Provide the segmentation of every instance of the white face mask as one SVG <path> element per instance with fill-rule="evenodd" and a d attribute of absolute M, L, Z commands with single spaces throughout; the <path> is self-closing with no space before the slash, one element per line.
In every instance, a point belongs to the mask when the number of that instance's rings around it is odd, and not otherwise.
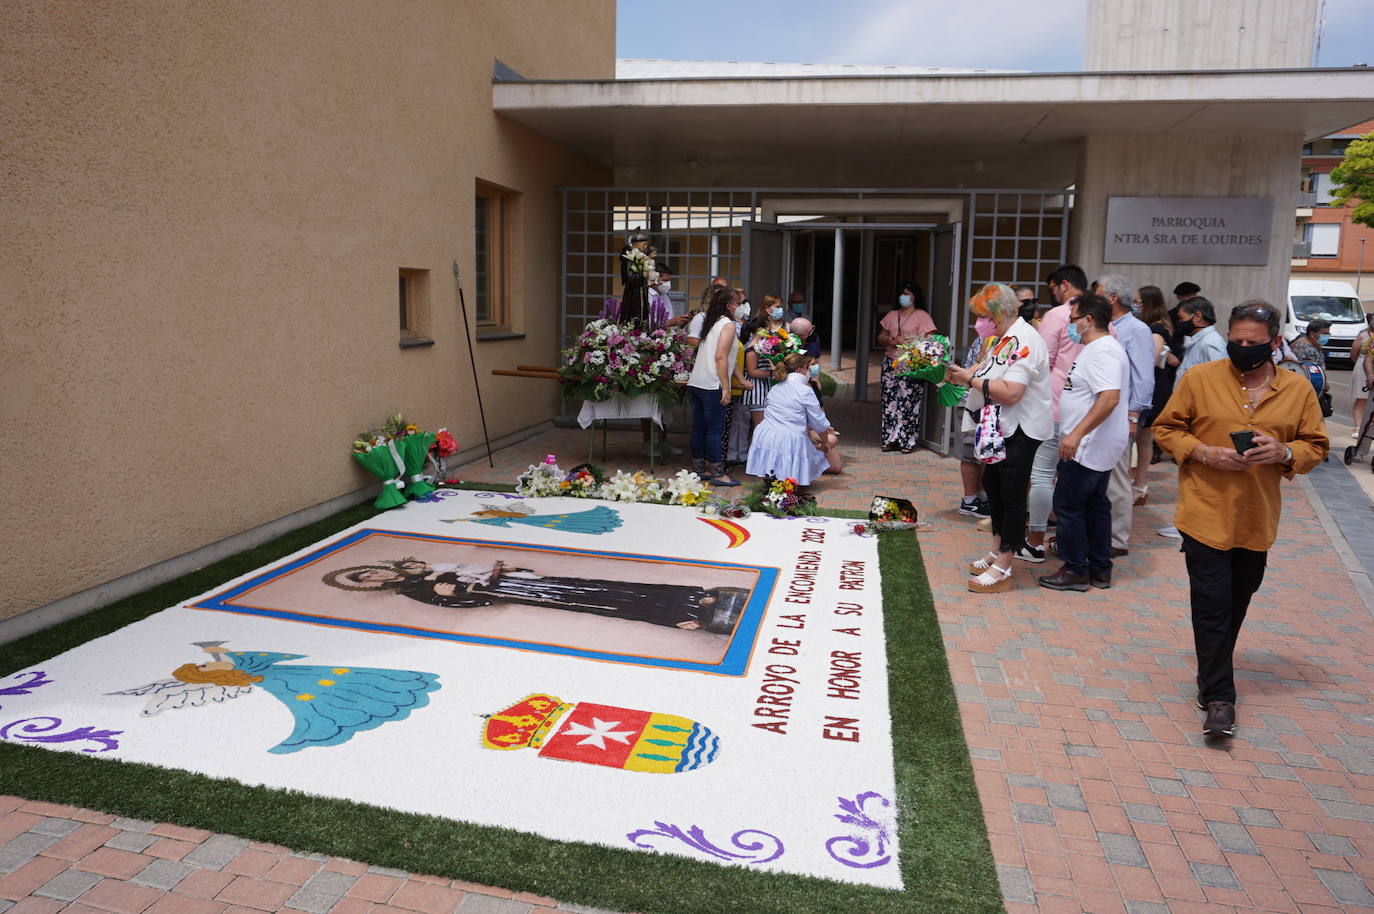
<path fill-rule="evenodd" d="M 744 321 L 748 319 L 750 315 L 750 308 L 746 305 L 738 305 L 734 313 L 736 321 Z"/>
<path fill-rule="evenodd" d="M 659 291 L 666 294 L 671 290 L 672 285 L 671 281 L 665 280 L 658 285 Z"/>

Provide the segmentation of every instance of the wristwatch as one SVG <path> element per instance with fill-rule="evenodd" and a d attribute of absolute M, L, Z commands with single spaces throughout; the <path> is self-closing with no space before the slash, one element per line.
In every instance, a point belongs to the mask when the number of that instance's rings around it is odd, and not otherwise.
<path fill-rule="evenodd" d="M 1291 446 L 1284 444 L 1284 452 L 1285 450 L 1284 459 L 1280 462 L 1284 465 L 1292 464 L 1294 455 Z"/>
<path fill-rule="evenodd" d="M 1139 420 L 1138 416 L 1132 416 L 1128 415 L 1128 422 L 1132 424 L 1138 424 Z"/>

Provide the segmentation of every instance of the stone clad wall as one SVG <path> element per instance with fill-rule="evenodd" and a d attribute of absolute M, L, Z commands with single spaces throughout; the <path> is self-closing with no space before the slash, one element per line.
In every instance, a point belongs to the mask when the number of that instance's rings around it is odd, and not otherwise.
<path fill-rule="evenodd" d="M 471 371 L 454 294 L 451 260 L 462 263 L 472 309 L 474 187 L 480 179 L 520 193 L 512 228 L 513 341 L 478 343 L 478 366 L 493 437 L 538 424 L 556 411 L 556 390 L 547 382 L 492 377 L 490 368 L 551 361 L 558 331 L 558 212 L 555 185 L 604 183 L 607 172 L 491 111 L 493 57 L 530 78 L 608 78 L 614 74 L 614 0 L 542 0 L 518 5 L 444 0 L 341 4 L 327 1 L 91 4 L 82 0 L 22 0 L 7 5 L 0 46 L 7 78 L 0 114 L 5 202 L 0 208 L 0 270 L 5 291 L 1 442 L 11 454 L 32 449 L 34 457 L 2 474 L 6 512 L 0 573 L 0 618 L 9 617 L 352 491 L 370 481 L 347 457 L 354 434 L 400 409 L 427 427 L 449 426 L 466 449 L 481 447 Z M 399 348 L 397 289 L 399 268 L 430 270 L 430 348 Z"/>
<path fill-rule="evenodd" d="M 1152 283 L 1168 292 L 1181 280 L 1195 281 L 1223 316 L 1232 305 L 1254 297 L 1276 304 L 1286 301 L 1296 187 L 1295 168 L 1303 140 L 1302 136 L 1113 137 L 1088 137 L 1084 143 L 1071 249 L 1090 279 L 1107 272 L 1124 274 L 1138 285 Z M 1107 200 L 1115 196 L 1164 197 L 1273 197 L 1274 209 L 1268 263 L 1264 266 L 1213 266 L 1177 264 L 1103 264 Z"/>

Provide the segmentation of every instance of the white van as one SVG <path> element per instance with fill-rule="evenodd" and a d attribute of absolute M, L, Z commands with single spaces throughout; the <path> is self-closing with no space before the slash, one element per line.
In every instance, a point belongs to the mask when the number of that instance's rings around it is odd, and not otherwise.
<path fill-rule="evenodd" d="M 1329 363 L 1350 364 L 1350 348 L 1355 338 L 1366 326 L 1365 311 L 1354 288 L 1348 283 L 1324 280 L 1290 279 L 1288 291 L 1289 306 L 1283 328 L 1283 336 L 1290 341 L 1305 332 L 1308 321 L 1319 319 L 1331 321 L 1330 338 L 1324 350 Z"/>

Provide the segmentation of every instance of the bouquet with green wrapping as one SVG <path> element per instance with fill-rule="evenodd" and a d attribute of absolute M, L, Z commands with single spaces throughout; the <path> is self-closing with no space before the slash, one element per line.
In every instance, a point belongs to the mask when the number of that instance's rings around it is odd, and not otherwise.
<path fill-rule="evenodd" d="M 422 431 L 398 413 L 387 418 L 380 429 L 370 429 L 360 434 L 353 443 L 353 457 L 358 463 L 383 482 L 382 491 L 374 503 L 376 508 L 385 509 L 404 505 L 408 497 L 417 499 L 435 491 L 432 479 L 421 472 L 436 442 L 436 434 Z M 454 442 L 450 453 L 457 450 Z"/>
<path fill-rule="evenodd" d="M 945 382 L 946 372 L 954 350 L 947 337 L 939 333 L 915 338 L 899 345 L 893 361 L 893 368 L 899 375 L 927 381 L 935 385 L 937 402 L 941 406 L 952 406 L 962 401 L 967 388 Z"/>

